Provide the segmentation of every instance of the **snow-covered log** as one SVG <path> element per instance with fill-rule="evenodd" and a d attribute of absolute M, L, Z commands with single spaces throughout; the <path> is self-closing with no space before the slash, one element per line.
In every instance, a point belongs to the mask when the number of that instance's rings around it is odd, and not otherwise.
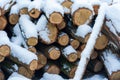
<path fill-rule="evenodd" d="M 108 49 L 106 49 L 106 50 L 102 52 L 101 57 L 101 58 L 103 62 L 107 72 L 110 80 L 119 80 L 120 78 L 120 66 L 119 68 L 120 64 L 120 60 L 118 56 L 119 55 L 117 55 L 110 50 Z"/>
<path fill-rule="evenodd" d="M 87 2 L 85 2 L 82 0 L 76 0 L 73 4 L 71 8 L 72 8 L 71 11 L 72 19 L 74 24 L 78 26 L 80 25 L 87 24 L 90 22 L 94 14 L 93 8 L 91 4 Z"/>
<path fill-rule="evenodd" d="M 36 26 L 37 31 L 39 36 L 39 40 L 45 44 L 51 44 L 55 42 L 57 38 L 58 31 L 55 25 L 52 24 L 48 22 L 45 16 L 43 14 L 39 19 Z"/>
<path fill-rule="evenodd" d="M 69 42 L 69 38 L 68 34 L 63 32 L 59 32 L 58 38 L 57 39 L 57 43 L 62 46 L 67 46 Z"/>
<path fill-rule="evenodd" d="M 89 38 L 85 48 L 82 52 L 81 54 L 81 58 L 76 71 L 75 74 L 74 78 L 72 79 L 76 80 L 80 80 L 79 79 L 81 80 L 85 71 L 87 65 L 89 61 L 90 57 L 92 53 L 91 53 L 94 48 L 94 46 L 96 42 L 96 40 L 99 34 L 103 24 L 105 17 L 105 13 L 107 6 L 107 5 L 108 4 L 105 3 L 101 4 L 99 11 L 99 13 L 96 19 L 96 21 L 93 27 L 92 34 L 91 32 L 90 38 Z"/>
<path fill-rule="evenodd" d="M 77 51 L 70 45 L 66 46 L 66 47 L 62 49 L 62 53 L 69 62 L 75 62 L 76 61 L 78 57 L 77 56 Z"/>
<path fill-rule="evenodd" d="M 59 80 L 66 80 L 64 79 L 59 75 L 55 74 L 44 73 L 42 78 L 39 80 L 54 80 L 52 79 Z"/>
<path fill-rule="evenodd" d="M 80 42 L 76 39 L 70 39 L 70 45 L 75 49 L 76 49 L 80 46 Z"/>
<path fill-rule="evenodd" d="M 63 7 L 56 1 L 54 0 L 52 1 L 52 5 L 50 0 L 46 0 L 45 3 L 43 10 L 45 13 L 50 22 L 54 24 L 59 24 L 63 21 L 64 11 Z"/>
<path fill-rule="evenodd" d="M 31 21 L 29 16 L 27 15 L 21 15 L 20 19 L 19 20 L 20 27 L 21 31 L 23 34 L 22 34 L 24 37 L 26 41 L 27 45 L 31 46 L 35 46 L 38 42 L 38 38 L 37 31 L 35 27 L 35 24 Z"/>
<path fill-rule="evenodd" d="M 16 72 L 14 72 L 14 74 L 13 72 L 7 80 L 32 80 L 21 75 Z"/>
<path fill-rule="evenodd" d="M 29 15 L 33 18 L 38 18 L 40 14 L 42 11 L 41 11 L 43 7 L 44 3 L 43 4 L 43 0 L 35 0 L 33 1 L 29 4 L 28 9 Z"/>

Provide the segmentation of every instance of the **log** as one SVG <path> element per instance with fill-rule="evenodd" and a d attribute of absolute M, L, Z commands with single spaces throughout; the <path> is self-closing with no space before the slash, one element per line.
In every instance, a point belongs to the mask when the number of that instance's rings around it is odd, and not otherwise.
<path fill-rule="evenodd" d="M 77 56 L 79 60 L 81 57 L 81 51 L 79 50 L 77 50 Z"/>
<path fill-rule="evenodd" d="M 15 72 L 11 74 L 7 80 L 32 80 L 21 75 L 16 72 Z"/>
<path fill-rule="evenodd" d="M 94 15 L 93 10 L 93 8 L 91 4 L 83 2 L 85 3 L 82 3 L 82 1 L 75 1 L 72 6 L 72 13 L 71 13 L 72 15 L 72 19 L 74 24 L 78 26 L 81 25 L 86 24 L 84 23 L 88 24 L 91 20 L 93 15 Z M 81 5 L 82 5 L 82 6 L 81 7 Z M 89 6 L 89 7 L 88 8 L 88 6 Z"/>
<path fill-rule="evenodd" d="M 20 15 L 27 14 L 28 14 L 28 8 L 25 7 L 25 8 L 20 9 L 19 13 Z"/>
<path fill-rule="evenodd" d="M 5 16 L 0 16 L 0 30 L 4 30 L 7 24 L 7 20 L 6 20 Z"/>
<path fill-rule="evenodd" d="M 103 67 L 103 66 L 102 62 L 96 59 L 95 60 L 91 60 L 88 64 L 87 69 L 92 72 L 95 72 L 96 73 L 101 71 Z"/>
<path fill-rule="evenodd" d="M 30 46 L 28 49 L 30 51 L 34 53 L 37 53 L 37 51 L 35 47 Z"/>
<path fill-rule="evenodd" d="M 26 77 L 31 79 L 34 75 L 35 71 L 30 70 L 22 66 L 18 68 L 18 73 Z"/>
<path fill-rule="evenodd" d="M 47 17 L 52 24 L 60 24 L 63 20 L 64 11 L 62 6 L 58 3 L 56 3 L 58 2 L 54 0 L 52 3 L 52 4 L 51 6 L 51 1 L 47 0 L 49 1 L 46 1 L 44 6 L 45 6 L 43 9 L 44 12 Z"/>
<path fill-rule="evenodd" d="M 48 22 L 44 15 L 42 15 L 39 19 L 37 23 L 36 27 L 38 34 L 40 42 L 44 43 L 45 44 L 51 44 L 55 42 L 57 38 L 58 31 L 55 25 L 52 24 Z"/>
<path fill-rule="evenodd" d="M 80 42 L 76 39 L 70 39 L 70 45 L 75 49 L 76 49 L 80 46 Z"/>
<path fill-rule="evenodd" d="M 42 10 L 43 4 L 44 4 L 42 0 L 35 0 L 31 2 L 28 7 L 28 10 L 30 17 L 35 18 L 35 19 L 39 17 L 42 11 L 41 8 Z"/>
<path fill-rule="evenodd" d="M 93 50 L 93 51 L 90 58 L 92 60 L 96 59 L 98 56 L 98 54 L 96 50 Z"/>
<path fill-rule="evenodd" d="M 5 76 L 2 70 L 0 68 L 0 80 L 5 80 Z"/>
<path fill-rule="evenodd" d="M 35 24 L 31 22 L 29 16 L 27 15 L 21 15 L 20 19 L 19 20 L 20 28 L 22 32 L 24 37 L 26 40 L 27 45 L 31 46 L 35 46 L 38 42 L 37 29 L 36 31 Z"/>
<path fill-rule="evenodd" d="M 44 56 L 45 55 L 40 52 L 37 52 L 38 60 L 38 65 L 37 70 L 38 70 L 44 67 L 47 63 L 47 58 Z"/>
<path fill-rule="evenodd" d="M 69 37 L 67 33 L 61 32 L 60 32 L 57 39 L 58 39 L 57 42 L 59 45 L 63 46 L 67 46 L 69 42 Z"/>
<path fill-rule="evenodd" d="M 120 79 L 120 76 L 119 76 L 120 75 L 120 68 L 119 65 L 120 65 L 120 60 L 119 60 L 119 57 L 115 54 L 111 50 L 107 49 L 105 51 L 102 52 L 102 54 L 101 54 L 101 58 L 103 62 L 105 67 L 108 74 L 108 76 L 110 80 L 119 80 Z M 116 64 L 117 64 L 117 65 Z M 116 65 L 116 66 L 115 65 Z"/>
<path fill-rule="evenodd" d="M 62 49 L 62 53 L 69 62 L 75 62 L 77 59 L 77 51 L 70 45 L 66 46 L 66 47 Z"/>
<path fill-rule="evenodd" d="M 104 35 L 100 35 L 97 39 L 95 45 L 95 49 L 100 50 L 104 49 L 107 45 L 108 44 L 108 40 L 106 36 Z"/>
<path fill-rule="evenodd" d="M 4 57 L 0 55 L 0 63 L 4 61 L 5 57 Z"/>
<path fill-rule="evenodd" d="M 63 30 L 66 26 L 66 22 L 64 20 L 59 24 L 57 26 L 58 30 Z"/>

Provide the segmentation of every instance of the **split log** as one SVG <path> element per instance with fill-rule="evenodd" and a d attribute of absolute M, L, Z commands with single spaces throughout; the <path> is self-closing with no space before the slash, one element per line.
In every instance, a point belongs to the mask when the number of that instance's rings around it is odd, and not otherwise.
<path fill-rule="evenodd" d="M 38 70 L 44 67 L 47 63 L 47 59 L 41 52 L 37 52 L 38 60 L 38 65 L 37 70 Z"/>
<path fill-rule="evenodd" d="M 5 76 L 2 70 L 0 68 L 0 80 L 5 80 Z"/>
<path fill-rule="evenodd" d="M 53 2 L 52 0 L 52 4 L 51 6 L 51 1 L 47 0 L 45 3 L 44 8 L 43 10 L 49 20 L 52 24 L 60 24 L 63 20 L 64 11 L 62 6 L 58 3 L 56 3 L 58 2 L 54 0 Z"/>
<path fill-rule="evenodd" d="M 72 15 L 73 23 L 78 26 L 81 25 L 82 25 L 86 23 L 88 24 L 91 20 L 93 15 L 94 15 L 93 8 L 91 4 L 90 3 L 86 3 L 81 1 L 75 1 L 72 6 L 72 11 L 71 9 L 72 13 L 71 12 Z"/>
<path fill-rule="evenodd" d="M 20 19 L 19 20 L 20 27 L 24 37 L 26 39 L 27 45 L 31 46 L 35 46 L 38 42 L 37 29 L 36 31 L 35 24 L 31 22 L 29 16 L 27 15 L 21 15 Z"/>
<path fill-rule="evenodd" d="M 40 44 L 39 47 L 38 47 L 41 52 L 44 53 L 47 58 L 54 60 L 56 60 L 60 57 L 61 53 L 58 47 L 54 46 L 50 45 L 52 46 L 47 46 Z"/>
<path fill-rule="evenodd" d="M 69 62 L 75 62 L 77 59 L 77 52 L 72 46 L 68 45 L 68 46 L 62 49 L 62 54 L 66 57 Z"/>
<path fill-rule="evenodd" d="M 58 31 L 56 27 L 56 26 L 48 22 L 44 15 L 42 15 L 38 21 L 36 26 L 37 32 L 38 30 L 39 39 L 42 43 L 47 44 L 51 44 L 55 42 L 57 38 Z"/>
<path fill-rule="evenodd" d="M 82 53 L 81 58 L 76 71 L 75 74 L 74 78 L 72 79 L 76 80 L 80 80 L 79 79 L 81 80 L 85 71 L 85 70 L 90 58 L 90 55 L 93 53 L 91 53 L 94 48 L 94 46 L 96 42 L 97 36 L 98 36 L 100 31 L 103 24 L 103 22 L 105 18 L 105 13 L 107 5 L 108 4 L 104 3 L 100 5 L 99 13 L 96 19 L 96 21 L 93 27 L 92 34 L 91 32 L 90 38 L 89 38 L 85 48 L 82 52 L 81 55 Z M 92 40 L 92 44 L 91 42 Z"/>
<path fill-rule="evenodd" d="M 21 75 L 16 72 L 15 72 L 11 74 L 7 80 L 32 80 Z"/>
<path fill-rule="evenodd" d="M 69 37 L 67 33 L 61 32 L 60 32 L 58 36 L 58 38 L 57 43 L 62 46 L 67 46 L 69 42 Z"/>
<path fill-rule="evenodd" d="M 44 67 L 45 72 L 52 74 L 59 74 L 60 73 L 60 69 L 57 65 L 53 64 L 49 64 L 49 62 L 45 67 L 45 69 Z"/>
<path fill-rule="evenodd" d="M 120 75 L 119 77 L 120 73 L 120 69 L 119 65 L 120 67 L 120 62 L 119 58 L 116 54 L 112 53 L 112 51 L 108 49 L 106 49 L 106 50 L 102 52 L 101 58 L 103 62 L 107 72 L 110 80 L 120 80 Z M 116 66 L 116 64 L 117 64 L 117 65 Z"/>
<path fill-rule="evenodd" d="M 28 10 L 30 17 L 34 18 L 38 18 L 40 15 L 42 11 L 41 10 L 43 6 L 43 4 L 44 4 L 42 0 L 35 0 L 31 2 L 28 7 Z"/>
<path fill-rule="evenodd" d="M 108 44 L 108 40 L 106 36 L 104 35 L 100 35 L 97 39 L 95 45 L 95 49 L 100 50 L 104 49 L 107 45 Z"/>
<path fill-rule="evenodd" d="M 17 24 L 17 23 L 19 19 L 19 7 L 18 6 L 20 5 L 16 4 L 12 6 L 10 11 L 9 20 L 10 24 L 14 25 Z"/>
<path fill-rule="evenodd" d="M 0 16 L 0 30 L 4 30 L 7 24 L 7 20 L 6 20 L 5 16 Z"/>
<path fill-rule="evenodd" d="M 58 30 L 61 30 L 65 28 L 66 26 L 66 22 L 64 20 L 59 24 L 57 26 Z"/>
<path fill-rule="evenodd" d="M 96 59 L 95 60 L 91 60 L 88 64 L 87 68 L 88 70 L 96 73 L 101 71 L 103 67 L 103 66 L 102 62 Z"/>
<path fill-rule="evenodd" d="M 36 71 L 33 71 L 27 68 L 21 66 L 21 67 L 18 68 L 18 73 L 26 77 L 31 79 L 34 75 L 34 72 Z"/>
<path fill-rule="evenodd" d="M 80 46 L 80 42 L 76 39 L 70 39 L 70 45 L 75 49 L 76 49 Z"/>

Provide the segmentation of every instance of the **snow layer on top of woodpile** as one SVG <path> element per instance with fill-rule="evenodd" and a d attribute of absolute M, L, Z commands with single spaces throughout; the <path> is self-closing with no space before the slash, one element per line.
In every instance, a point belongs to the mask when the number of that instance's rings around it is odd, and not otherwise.
<path fill-rule="evenodd" d="M 44 5 L 43 0 L 35 0 L 31 2 L 28 7 L 28 11 L 32 10 L 33 8 L 39 10 L 40 11 Z M 45 2 L 45 1 L 44 0 L 44 2 Z"/>
<path fill-rule="evenodd" d="M 75 49 L 70 45 L 66 47 L 63 49 L 63 53 L 66 57 L 67 56 L 72 53 L 77 53 Z"/>
<path fill-rule="evenodd" d="M 105 50 L 102 54 L 102 58 L 104 61 L 104 65 L 108 68 L 105 68 L 109 70 L 107 70 L 110 74 L 110 75 L 114 72 L 115 72 L 119 70 L 120 70 L 120 60 L 116 54 L 112 53 L 112 51 L 110 50 Z"/>
<path fill-rule="evenodd" d="M 87 34 L 92 32 L 92 29 L 89 25 L 85 24 L 84 25 L 80 25 L 77 29 L 76 33 L 74 34 L 83 38 L 87 35 Z"/>
<path fill-rule="evenodd" d="M 84 72 L 85 71 L 86 63 L 90 58 L 91 53 L 94 48 L 94 46 L 96 42 L 96 40 L 102 27 L 105 17 L 106 8 L 108 7 L 107 4 L 104 3 L 100 5 L 100 8 L 98 12 L 99 12 L 97 17 L 95 21 L 95 23 L 93 27 L 92 32 L 89 39 L 88 40 L 88 41 L 85 48 L 82 52 L 81 54 L 81 58 L 76 71 L 75 74 L 74 78 L 72 79 L 77 80 L 81 79 Z"/>
<path fill-rule="evenodd" d="M 19 13 L 19 9 L 18 4 L 16 4 L 12 6 L 10 11 L 10 15 L 13 14 L 18 14 Z"/>
<path fill-rule="evenodd" d="M 106 17 L 108 21 L 107 20 L 106 24 L 112 32 L 116 34 L 116 32 L 120 33 L 120 4 L 118 4 L 120 3 L 109 6 L 106 12 Z M 109 21 L 110 19 L 111 21 Z M 111 23 L 112 22 L 112 25 Z"/>
<path fill-rule="evenodd" d="M 62 6 L 63 5 L 60 5 L 57 1 L 53 0 L 52 1 L 51 3 L 51 0 L 46 0 L 44 6 L 43 10 L 48 18 L 49 18 L 50 14 L 54 12 L 58 12 L 62 14 L 63 17 L 64 15 L 64 10 Z"/>
<path fill-rule="evenodd" d="M 82 8 L 86 8 L 90 9 L 94 14 L 93 9 L 93 8 L 91 4 L 89 3 L 87 2 L 89 1 L 81 0 L 75 0 L 72 6 L 71 5 L 72 10 L 71 8 L 72 11 L 71 12 L 72 16 L 73 14 L 77 9 Z"/>
<path fill-rule="evenodd" d="M 93 5 L 100 5 L 102 2 L 99 0 L 88 0 L 88 2 L 89 2 Z"/>
<path fill-rule="evenodd" d="M 100 0 L 100 1 L 108 3 L 109 5 L 113 4 L 120 3 L 120 0 Z"/>
<path fill-rule="evenodd" d="M 14 74 L 13 72 L 7 80 L 32 80 L 30 79 L 29 79 L 21 75 L 16 72 L 14 72 Z"/>
<path fill-rule="evenodd" d="M 44 73 L 43 76 L 40 80 L 65 80 L 65 79 L 64 79 L 60 75 L 57 75 L 57 74 L 49 74 L 49 73 Z M 67 80 L 67 79 L 66 80 Z"/>
<path fill-rule="evenodd" d="M 50 42 L 49 35 L 50 32 L 49 31 L 47 27 L 47 24 L 48 22 L 45 16 L 43 14 L 39 19 L 37 23 L 36 27 L 38 34 L 40 37 L 41 38 L 47 42 Z"/>
<path fill-rule="evenodd" d="M 98 74 L 97 74 L 95 75 L 94 75 L 88 78 L 82 80 L 109 80 L 102 75 Z"/>
<path fill-rule="evenodd" d="M 67 0 L 56 0 L 57 2 L 61 4 L 65 1 Z"/>

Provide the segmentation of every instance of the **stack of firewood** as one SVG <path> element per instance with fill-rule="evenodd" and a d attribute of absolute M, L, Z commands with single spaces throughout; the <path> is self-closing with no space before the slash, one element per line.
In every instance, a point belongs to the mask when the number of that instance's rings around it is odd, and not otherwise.
<path fill-rule="evenodd" d="M 103 0 L 0 0 L 0 80 L 32 80 L 30 79 L 37 80 L 54 80 L 52 79 L 59 80 L 69 79 L 76 80 L 91 80 L 99 78 L 98 80 L 108 80 L 106 79 L 115 80 L 120 80 L 120 51 L 120 30 L 119 26 L 120 16 L 119 12 L 120 2 L 116 0 L 111 0 L 113 1 L 107 3 Z"/>

